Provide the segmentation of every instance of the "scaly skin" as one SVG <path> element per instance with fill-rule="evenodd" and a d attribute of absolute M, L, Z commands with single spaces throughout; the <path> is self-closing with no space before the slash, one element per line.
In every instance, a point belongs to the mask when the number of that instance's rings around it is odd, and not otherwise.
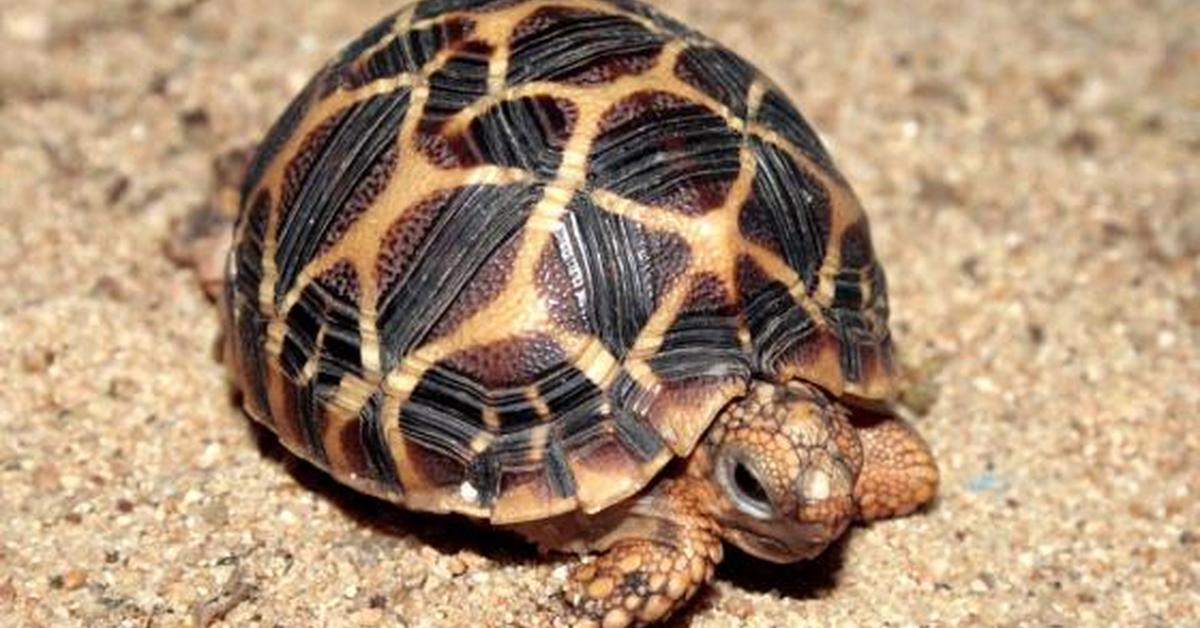
<path fill-rule="evenodd" d="M 564 590 L 570 625 L 579 628 L 621 628 L 646 625 L 662 620 L 681 607 L 710 579 L 722 556 L 721 540 L 732 542 L 753 555 L 775 562 L 791 562 L 816 556 L 843 532 L 851 519 L 867 522 L 907 514 L 935 496 L 939 473 L 927 446 L 916 432 L 897 416 L 863 413 L 852 417 L 847 409 L 809 385 L 795 384 L 783 387 L 760 383 L 747 397 L 732 404 L 719 418 L 682 473 L 661 481 L 621 513 L 598 516 L 590 523 L 606 530 L 586 547 L 603 553 L 594 561 L 576 567 Z M 727 485 L 718 480 L 723 452 L 732 450 L 754 465 L 761 487 L 775 509 L 774 518 L 750 517 L 738 509 Z M 588 520 L 578 522 L 581 534 L 587 533 Z M 560 548 L 578 544 L 559 542 Z M 854 477 L 838 477 L 846 471 Z"/>
<path fill-rule="evenodd" d="M 571 625 L 581 628 L 610 628 L 650 623 L 665 617 L 685 603 L 710 580 L 723 552 L 718 526 L 706 513 L 702 500 L 714 498 L 710 486 L 695 478 L 681 477 L 662 482 L 630 512 L 628 523 L 638 519 L 652 519 L 652 524 L 637 527 L 650 531 L 654 538 L 627 538 L 617 541 L 593 562 L 577 567 L 565 587 L 564 597 L 570 608 Z"/>

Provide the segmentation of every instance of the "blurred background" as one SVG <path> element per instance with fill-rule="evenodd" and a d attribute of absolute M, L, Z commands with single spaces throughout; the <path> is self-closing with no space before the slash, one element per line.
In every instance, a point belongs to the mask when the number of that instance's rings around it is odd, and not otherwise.
<path fill-rule="evenodd" d="M 1200 4 L 1192 0 L 1017 2 L 814 0 L 664 0 L 655 4 L 750 59 L 785 88 L 819 131 L 871 214 L 875 244 L 890 279 L 893 329 L 909 379 L 904 398 L 942 464 L 942 497 L 924 514 L 859 530 L 815 563 L 781 568 L 734 557 L 679 624 L 701 627 L 880 624 L 1187 625 L 1200 617 L 1200 121 Z M 221 366 L 210 356 L 218 319 L 190 276 L 161 254 L 170 223 L 208 199 L 213 156 L 258 137 L 325 57 L 398 4 L 378 1 L 154 0 L 0 0 L 0 572 L 0 624 L 33 626 L 282 625 L 530 625 L 548 623 L 564 570 L 513 538 L 456 520 L 409 514 L 357 496 L 283 455 L 231 406 Z"/>

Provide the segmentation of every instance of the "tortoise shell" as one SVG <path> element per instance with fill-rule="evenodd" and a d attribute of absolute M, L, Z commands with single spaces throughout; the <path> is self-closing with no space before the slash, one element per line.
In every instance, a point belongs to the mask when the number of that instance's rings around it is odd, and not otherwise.
<path fill-rule="evenodd" d="M 360 490 L 421 510 L 462 513 L 510 524 L 578 510 L 596 512 L 640 490 L 675 456 L 687 456 L 718 412 L 753 380 L 813 382 L 835 395 L 870 401 L 889 397 L 893 378 L 884 275 L 874 256 L 866 216 L 817 136 L 782 92 L 741 57 L 635 0 L 426 0 L 383 18 L 321 69 L 275 123 L 248 166 L 226 281 L 225 310 L 231 358 L 248 413 L 277 433 L 288 448 Z"/>

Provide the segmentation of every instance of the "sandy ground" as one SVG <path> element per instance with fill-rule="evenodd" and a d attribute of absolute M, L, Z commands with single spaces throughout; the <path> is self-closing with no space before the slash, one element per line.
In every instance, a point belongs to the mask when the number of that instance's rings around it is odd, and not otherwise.
<path fill-rule="evenodd" d="M 945 486 L 935 507 L 916 517 L 855 530 L 846 542 L 815 563 L 780 569 L 735 556 L 679 625 L 1200 625 L 1200 113 L 1200 2 L 1178 1 L 867 2 L 854 0 L 673 1 L 660 4 L 753 60 L 786 86 L 824 135 L 872 214 L 877 248 L 890 273 L 897 340 L 915 371 L 910 397 L 927 411 L 917 422 L 939 456 Z M 228 625 L 483 626 L 545 623 L 564 570 L 513 538 L 452 519 L 413 515 L 356 495 L 287 457 L 231 407 L 221 368 L 210 356 L 218 319 L 189 276 L 160 255 L 169 223 L 206 199 L 213 154 L 261 132 L 321 60 L 390 7 L 387 1 L 2 0 L 0 15 L 0 435 L 0 624 L 27 626 L 154 626 L 223 621 Z"/>

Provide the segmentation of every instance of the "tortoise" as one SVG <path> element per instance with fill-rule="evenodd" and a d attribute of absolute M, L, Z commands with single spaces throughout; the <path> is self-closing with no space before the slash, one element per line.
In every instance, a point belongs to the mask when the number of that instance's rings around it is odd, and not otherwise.
<path fill-rule="evenodd" d="M 730 50 L 637 0 L 424 0 L 384 17 L 324 65 L 293 100 L 236 174 L 241 186 L 208 212 L 207 229 L 187 229 L 182 244 L 222 303 L 225 353 L 248 415 L 273 431 L 288 449 L 350 487 L 417 511 L 460 514 L 517 532 L 547 549 L 600 555 L 575 567 L 561 595 L 566 614 L 577 626 L 649 624 L 670 615 L 711 579 L 725 541 L 766 562 L 787 563 L 817 556 L 851 524 L 907 514 L 935 496 L 939 475 L 929 447 L 891 407 L 897 387 L 885 279 L 861 204 L 814 131 L 779 87 Z"/>

